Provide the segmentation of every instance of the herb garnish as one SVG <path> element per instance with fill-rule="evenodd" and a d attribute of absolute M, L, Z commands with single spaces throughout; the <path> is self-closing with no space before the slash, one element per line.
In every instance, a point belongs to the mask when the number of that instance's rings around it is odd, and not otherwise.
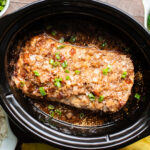
<path fill-rule="evenodd" d="M 107 75 L 111 70 L 111 66 L 110 65 L 108 66 L 104 69 L 102 71 L 104 75 Z"/>
<path fill-rule="evenodd" d="M 39 90 L 41 95 L 43 96 L 47 95 L 46 94 L 44 87 L 40 87 Z"/>
<path fill-rule="evenodd" d="M 127 75 L 127 73 L 128 72 L 124 71 L 121 76 L 122 79 L 125 79 Z"/>
<path fill-rule="evenodd" d="M 98 102 L 102 102 L 104 100 L 104 96 L 100 96 L 98 100 Z"/>
<path fill-rule="evenodd" d="M 90 101 L 94 101 L 95 100 L 95 96 L 91 93 L 89 93 L 88 96 L 90 100 Z"/>
<path fill-rule="evenodd" d="M 36 70 L 32 71 L 34 72 L 35 76 L 40 76 L 39 72 Z"/>

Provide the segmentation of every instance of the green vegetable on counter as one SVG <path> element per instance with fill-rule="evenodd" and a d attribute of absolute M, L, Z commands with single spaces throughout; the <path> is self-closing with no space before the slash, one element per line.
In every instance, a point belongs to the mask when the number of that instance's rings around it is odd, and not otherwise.
<path fill-rule="evenodd" d="M 150 29 L 150 13 L 148 16 L 147 23 L 147 27 L 149 31 Z"/>
<path fill-rule="evenodd" d="M 6 0 L 0 0 L 0 10 L 1 12 L 4 8 L 6 4 Z"/>

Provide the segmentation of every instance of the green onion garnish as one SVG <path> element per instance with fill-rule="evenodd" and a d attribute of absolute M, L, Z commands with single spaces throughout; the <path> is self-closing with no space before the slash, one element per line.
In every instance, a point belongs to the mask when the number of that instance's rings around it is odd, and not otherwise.
<path fill-rule="evenodd" d="M 54 85 L 59 88 L 61 87 L 61 84 L 62 78 L 55 78 L 54 81 Z"/>
<path fill-rule="evenodd" d="M 40 87 L 39 90 L 41 95 L 43 96 L 47 95 L 46 94 L 44 87 Z"/>
<path fill-rule="evenodd" d="M 104 42 L 104 44 L 103 42 L 101 46 L 103 47 L 107 46 L 107 42 Z"/>
<path fill-rule="evenodd" d="M 56 48 L 58 49 L 62 49 L 66 46 L 65 45 L 61 45 Z"/>
<path fill-rule="evenodd" d="M 134 97 L 139 100 L 140 100 L 141 95 L 137 93 L 136 93 Z"/>
<path fill-rule="evenodd" d="M 52 27 L 52 25 L 49 25 L 45 28 L 48 30 L 50 30 Z"/>
<path fill-rule="evenodd" d="M 127 74 L 127 72 L 125 70 L 122 74 L 121 78 L 124 79 L 126 78 Z"/>
<path fill-rule="evenodd" d="M 84 113 L 80 113 L 80 119 L 83 119 L 84 117 Z"/>
<path fill-rule="evenodd" d="M 52 66 L 54 64 L 54 60 L 52 59 L 51 58 L 49 62 Z"/>
<path fill-rule="evenodd" d="M 100 36 L 99 35 L 98 39 L 100 42 L 104 39 Z"/>
<path fill-rule="evenodd" d="M 24 81 L 20 81 L 20 85 L 22 88 L 25 84 L 25 82 Z"/>
<path fill-rule="evenodd" d="M 48 108 L 49 110 L 53 110 L 54 108 L 54 106 L 53 105 L 49 105 Z"/>
<path fill-rule="evenodd" d="M 102 71 L 104 75 L 105 75 L 109 74 L 107 73 L 111 71 L 111 66 L 109 66 L 104 69 Z"/>
<path fill-rule="evenodd" d="M 98 100 L 98 102 L 102 102 L 104 100 L 104 96 L 100 96 Z"/>
<path fill-rule="evenodd" d="M 71 37 L 69 41 L 69 42 L 74 43 L 76 40 L 76 36 L 71 36 Z"/>
<path fill-rule="evenodd" d="M 58 59 L 60 59 L 60 54 L 59 53 L 55 53 L 56 59 L 60 60 Z"/>
<path fill-rule="evenodd" d="M 65 72 L 65 73 L 69 73 L 70 71 L 66 69 Z"/>
<path fill-rule="evenodd" d="M 50 111 L 50 117 L 52 117 L 53 119 L 54 115 L 54 111 Z"/>
<path fill-rule="evenodd" d="M 40 76 L 39 72 L 36 70 L 32 71 L 34 72 L 35 76 Z"/>
<path fill-rule="evenodd" d="M 80 71 L 79 70 L 75 70 L 75 74 L 79 75 L 80 73 Z"/>
<path fill-rule="evenodd" d="M 59 41 L 59 43 L 64 43 L 64 38 L 62 36 Z"/>
<path fill-rule="evenodd" d="M 70 80 L 70 77 L 68 76 L 66 76 L 66 80 Z"/>
<path fill-rule="evenodd" d="M 52 60 L 51 58 L 49 62 L 52 66 L 56 67 L 61 63 L 56 61 L 55 63 L 53 59 Z"/>
<path fill-rule="evenodd" d="M 88 96 L 90 100 L 90 101 L 94 101 L 95 100 L 95 96 L 91 93 L 89 93 Z"/>
<path fill-rule="evenodd" d="M 56 113 L 57 113 L 60 117 L 62 113 L 61 110 L 57 109 L 56 109 L 55 112 Z"/>
<path fill-rule="evenodd" d="M 50 33 L 54 36 L 56 36 L 57 32 L 54 30 Z"/>
<path fill-rule="evenodd" d="M 62 67 L 65 68 L 68 66 L 67 60 L 66 62 L 65 60 L 62 64 Z"/>

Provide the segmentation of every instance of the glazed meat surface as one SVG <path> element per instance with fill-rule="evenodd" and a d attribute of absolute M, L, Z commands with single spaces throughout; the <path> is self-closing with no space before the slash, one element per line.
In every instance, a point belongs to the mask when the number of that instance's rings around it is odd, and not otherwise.
<path fill-rule="evenodd" d="M 100 110 L 106 112 L 115 112 L 121 109 L 126 103 L 131 93 L 131 91 L 134 81 L 134 67 L 130 57 L 126 55 L 115 51 L 101 50 L 95 47 L 81 47 L 69 44 L 68 42 L 60 43 L 54 39 L 45 34 L 41 34 L 32 38 L 31 40 L 27 41 L 25 45 L 20 53 L 19 58 L 16 64 L 14 72 L 12 76 L 12 80 L 16 87 L 22 91 L 26 95 L 32 98 L 39 99 L 46 101 L 55 101 L 69 105 L 75 107 L 84 109 L 88 109 L 96 111 Z"/>

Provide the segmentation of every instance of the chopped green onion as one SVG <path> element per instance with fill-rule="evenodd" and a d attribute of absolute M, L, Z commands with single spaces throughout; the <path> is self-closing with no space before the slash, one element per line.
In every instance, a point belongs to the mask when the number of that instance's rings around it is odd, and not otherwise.
<path fill-rule="evenodd" d="M 80 113 L 80 119 L 83 119 L 84 117 L 84 113 Z"/>
<path fill-rule="evenodd" d="M 43 96 L 47 95 L 46 94 L 44 87 L 40 87 L 39 90 L 41 95 Z"/>
<path fill-rule="evenodd" d="M 74 43 L 76 40 L 76 36 L 71 36 L 71 37 L 69 41 L 69 42 Z"/>
<path fill-rule="evenodd" d="M 58 61 L 54 62 L 53 66 L 56 67 L 60 64 L 60 62 L 56 62 Z"/>
<path fill-rule="evenodd" d="M 48 30 L 50 30 L 52 27 L 52 25 L 49 25 L 45 28 Z"/>
<path fill-rule="evenodd" d="M 57 32 L 54 30 L 50 33 L 54 36 L 56 36 Z"/>
<path fill-rule="evenodd" d="M 59 41 L 59 43 L 64 43 L 64 38 L 62 36 Z"/>
<path fill-rule="evenodd" d="M 110 65 L 101 71 L 104 73 L 102 74 L 106 75 L 109 74 L 107 73 L 111 71 L 111 66 Z"/>
<path fill-rule="evenodd" d="M 126 48 L 124 50 L 127 54 L 128 52 L 129 54 L 130 48 Z"/>
<path fill-rule="evenodd" d="M 62 78 L 55 78 L 54 80 L 55 82 L 59 82 L 62 81 Z"/>
<path fill-rule="evenodd" d="M 65 73 L 69 73 L 70 71 L 66 69 L 65 72 Z"/>
<path fill-rule="evenodd" d="M 53 59 L 52 60 L 51 58 L 49 62 L 52 66 L 56 67 L 61 63 L 56 61 L 55 63 Z"/>
<path fill-rule="evenodd" d="M 39 72 L 36 70 L 32 71 L 34 72 L 35 76 L 40 76 Z"/>
<path fill-rule="evenodd" d="M 101 46 L 103 47 L 107 46 L 107 42 L 104 42 L 104 44 L 103 42 Z"/>
<path fill-rule="evenodd" d="M 54 111 L 50 111 L 50 117 L 52 117 L 53 119 L 54 115 Z"/>
<path fill-rule="evenodd" d="M 22 88 L 25 84 L 25 82 L 24 81 L 20 81 L 20 85 Z"/>
<path fill-rule="evenodd" d="M 100 36 L 99 35 L 98 39 L 100 42 L 104 39 Z"/>
<path fill-rule="evenodd" d="M 140 100 L 141 95 L 137 93 L 136 93 L 134 97 L 139 100 Z"/>
<path fill-rule="evenodd" d="M 61 45 L 56 48 L 58 49 L 62 49 L 66 46 L 65 45 Z"/>
<path fill-rule="evenodd" d="M 66 62 L 65 60 L 62 64 L 62 67 L 65 68 L 68 66 L 67 60 Z"/>
<path fill-rule="evenodd" d="M 102 102 L 104 100 L 104 96 L 100 96 L 98 100 L 98 102 Z"/>
<path fill-rule="evenodd" d="M 94 101 L 95 100 L 95 96 L 91 93 L 89 93 L 88 96 L 90 100 L 90 101 Z"/>
<path fill-rule="evenodd" d="M 52 59 L 51 58 L 49 62 L 52 66 L 54 64 L 54 60 Z"/>
<path fill-rule="evenodd" d="M 56 109 L 55 112 L 56 113 L 57 113 L 60 117 L 62 113 L 61 110 L 57 109 Z"/>
<path fill-rule="evenodd" d="M 125 70 L 122 74 L 121 78 L 124 79 L 126 78 L 127 74 L 127 72 Z"/>
<path fill-rule="evenodd" d="M 66 76 L 66 80 L 70 80 L 70 77 L 68 76 Z"/>
<path fill-rule="evenodd" d="M 79 70 L 75 70 L 75 74 L 79 75 L 80 73 L 80 71 Z"/>
<path fill-rule="evenodd" d="M 49 104 L 48 109 L 53 110 L 54 108 L 54 106 L 52 105 L 50 105 Z"/>
<path fill-rule="evenodd" d="M 61 84 L 62 78 L 55 78 L 54 81 L 54 85 L 59 88 L 61 87 Z"/>
<path fill-rule="evenodd" d="M 60 60 L 58 59 L 60 59 L 60 54 L 59 53 L 55 53 L 56 59 Z"/>

